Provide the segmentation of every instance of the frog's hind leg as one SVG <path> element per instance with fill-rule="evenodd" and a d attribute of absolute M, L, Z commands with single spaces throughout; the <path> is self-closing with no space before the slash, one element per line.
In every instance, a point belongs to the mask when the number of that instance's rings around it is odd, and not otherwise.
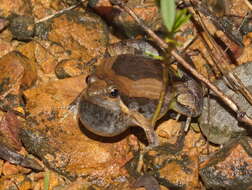
<path fill-rule="evenodd" d="M 143 159 L 145 154 L 149 151 L 153 149 L 159 145 L 159 141 L 157 135 L 154 130 L 155 129 L 151 130 L 151 129 L 147 131 L 145 129 L 145 133 L 147 137 L 149 144 L 149 145 L 142 150 L 140 151 L 139 156 L 137 167 L 137 172 L 140 173 L 141 173 L 142 169 L 144 165 L 144 159 Z"/>

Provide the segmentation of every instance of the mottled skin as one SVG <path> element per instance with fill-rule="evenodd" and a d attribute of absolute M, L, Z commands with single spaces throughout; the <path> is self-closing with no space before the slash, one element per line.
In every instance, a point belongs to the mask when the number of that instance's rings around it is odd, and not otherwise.
<path fill-rule="evenodd" d="M 130 110 L 137 111 L 149 120 L 150 120 L 156 108 L 162 88 L 162 61 L 156 60 L 142 56 L 130 55 L 125 54 L 104 59 L 103 64 L 97 67 L 95 73 L 91 75 L 87 78 L 87 82 L 88 86 L 85 92 L 81 96 L 79 106 L 79 118 L 83 125 L 89 130 L 96 134 L 103 136 L 114 136 L 121 133 L 131 126 L 135 126 L 139 123 L 128 114 L 124 112 L 120 106 L 120 101 L 124 103 Z M 170 81 L 168 85 L 164 102 L 161 112 L 160 117 L 164 115 L 169 108 L 187 116 L 197 117 L 200 114 L 202 106 L 202 90 L 200 84 L 188 76 L 179 78 L 174 71 L 170 71 L 169 77 Z"/>

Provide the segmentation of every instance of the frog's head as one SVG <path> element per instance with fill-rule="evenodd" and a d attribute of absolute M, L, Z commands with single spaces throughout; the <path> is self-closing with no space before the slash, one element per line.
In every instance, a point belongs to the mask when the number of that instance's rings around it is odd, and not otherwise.
<path fill-rule="evenodd" d="M 81 97 L 79 105 L 79 114 L 80 120 L 84 125 L 88 129 L 94 133 L 103 136 L 114 136 L 119 134 L 131 126 L 141 126 L 130 113 L 125 113 L 125 107 L 131 112 L 138 112 L 148 119 L 150 119 L 156 107 L 161 89 L 162 89 L 162 68 L 160 61 L 142 56 L 128 55 L 121 55 L 104 59 L 102 64 L 97 67 L 94 73 L 89 76 L 86 80 L 87 84 L 87 88 Z M 123 108 L 122 104 L 126 106 Z"/>
<path fill-rule="evenodd" d="M 114 136 L 119 134 L 126 130 L 132 123 L 132 119 L 126 114 L 121 111 L 120 102 L 120 94 L 118 89 L 116 85 L 111 81 L 105 80 L 100 78 L 94 74 L 88 76 L 86 80 L 88 86 L 86 90 L 82 95 L 80 99 L 79 106 L 79 116 L 80 120 L 85 127 L 92 132 L 98 135 L 105 136 Z"/>
<path fill-rule="evenodd" d="M 109 81 L 102 79 L 98 78 L 95 74 L 91 74 L 93 75 L 88 76 L 86 80 L 88 86 L 86 92 L 85 98 L 91 102 L 107 109 L 115 111 L 119 111 L 120 110 L 119 103 L 120 98 L 119 93 L 119 91 L 117 87 L 113 82 L 114 81 Z"/>

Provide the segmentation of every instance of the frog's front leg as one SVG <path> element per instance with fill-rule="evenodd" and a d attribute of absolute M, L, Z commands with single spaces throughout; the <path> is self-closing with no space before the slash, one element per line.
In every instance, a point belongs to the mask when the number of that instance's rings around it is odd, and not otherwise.
<path fill-rule="evenodd" d="M 128 115 L 133 119 L 133 123 L 143 129 L 146 135 L 148 142 L 148 146 L 146 147 L 141 151 L 140 150 L 139 157 L 137 167 L 136 169 L 138 173 L 141 173 L 142 167 L 143 169 L 144 162 L 143 158 L 145 153 L 149 151 L 151 149 L 158 146 L 159 145 L 159 141 L 157 135 L 154 130 L 151 120 L 146 118 L 142 114 L 137 111 L 133 110 L 130 110 L 120 99 L 119 103 L 121 110 Z"/>
<path fill-rule="evenodd" d="M 141 127 L 145 132 L 148 142 L 148 147 L 155 147 L 159 145 L 158 137 L 157 136 L 155 132 L 153 126 L 152 128 L 151 120 L 150 120 L 145 117 L 140 113 L 139 112 L 134 110 L 130 110 L 122 101 L 121 99 L 119 104 L 121 108 L 122 112 L 123 112 L 129 115 L 133 118 L 133 123 L 136 125 Z"/>

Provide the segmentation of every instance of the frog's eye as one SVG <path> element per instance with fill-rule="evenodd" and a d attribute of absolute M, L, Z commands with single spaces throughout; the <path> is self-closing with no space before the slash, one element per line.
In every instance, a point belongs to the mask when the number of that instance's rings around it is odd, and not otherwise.
<path fill-rule="evenodd" d="M 115 87 L 110 87 L 109 90 L 109 95 L 111 98 L 115 98 L 118 97 L 119 93 L 118 89 Z"/>
<path fill-rule="evenodd" d="M 90 75 L 86 77 L 86 82 L 88 85 L 96 81 L 97 81 L 98 78 L 94 75 Z"/>

